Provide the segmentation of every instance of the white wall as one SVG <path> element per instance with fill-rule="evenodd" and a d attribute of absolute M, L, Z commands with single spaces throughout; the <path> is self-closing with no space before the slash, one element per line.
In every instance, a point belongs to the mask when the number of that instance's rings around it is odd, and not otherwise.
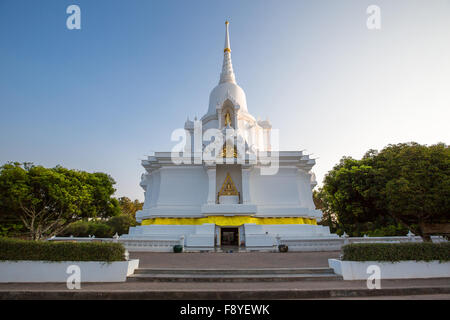
<path fill-rule="evenodd" d="M 372 265 L 377 265 L 380 269 L 381 280 L 386 279 L 403 279 L 426 278 L 450 278 L 450 262 L 445 262 L 441 263 L 438 261 L 423 262 L 425 261 L 402 261 L 393 263 L 387 262 L 367 261 L 363 262 L 351 261 L 343 261 L 335 259 L 329 259 L 329 264 L 330 268 L 333 268 L 335 273 L 343 276 L 343 280 L 367 280 L 372 273 L 367 273 L 367 268 Z"/>
<path fill-rule="evenodd" d="M 159 170 L 161 175 L 161 180 L 157 205 L 200 205 L 206 202 L 208 187 L 208 178 L 203 166 L 176 166 L 174 167 L 164 167 Z"/>
<path fill-rule="evenodd" d="M 126 281 L 126 276 L 132 274 L 139 264 L 139 260 L 131 260 L 129 261 L 118 261 L 109 263 L 103 262 L 88 262 L 70 261 L 60 262 L 38 261 L 0 261 L 0 282 L 3 283 L 7 282 L 11 283 L 26 282 L 66 282 L 70 274 L 67 273 L 67 268 L 72 265 L 80 266 L 80 273 L 81 287 L 83 282 L 122 282 Z"/>
<path fill-rule="evenodd" d="M 172 238 L 192 233 L 195 233 L 196 227 L 195 225 L 148 225 L 142 226 L 130 227 L 129 234 L 127 235 L 123 235 L 122 237 L 142 235 L 143 236 L 147 236 L 152 235 L 157 236 L 166 235 Z"/>
<path fill-rule="evenodd" d="M 303 207 L 311 209 L 315 209 L 315 206 L 313 201 L 311 185 L 311 175 L 308 173 L 302 170 L 298 170 L 297 177 L 298 194 L 299 194 L 300 205 Z"/>
<path fill-rule="evenodd" d="M 187 216 L 200 216 L 201 206 L 207 201 L 208 183 L 208 178 L 205 170 L 203 166 L 171 166 L 162 168 L 153 172 L 147 179 L 148 182 L 145 203 L 142 211 L 136 214 L 138 219 L 147 219 L 156 216 L 180 217 Z"/>
<path fill-rule="evenodd" d="M 252 202 L 256 203 L 259 206 L 270 205 L 293 206 L 300 206 L 298 190 L 297 177 L 298 177 L 297 168 L 284 168 L 280 167 L 276 175 L 261 175 L 259 168 L 254 168 L 250 175 L 250 190 Z"/>
<path fill-rule="evenodd" d="M 152 174 L 148 175 L 147 178 L 146 192 L 145 195 L 146 196 L 143 209 L 149 208 L 156 205 L 159 195 L 160 178 L 160 174 L 159 170 L 157 170 L 152 172 Z"/>

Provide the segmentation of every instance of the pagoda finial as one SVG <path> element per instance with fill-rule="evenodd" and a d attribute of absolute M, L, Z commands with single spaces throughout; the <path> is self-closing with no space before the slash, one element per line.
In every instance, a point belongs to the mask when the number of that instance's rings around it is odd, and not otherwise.
<path fill-rule="evenodd" d="M 227 21 L 225 22 L 226 28 L 226 34 L 225 41 L 224 52 L 231 52 L 229 37 L 229 32 L 228 28 L 229 22 Z"/>
<path fill-rule="evenodd" d="M 231 59 L 230 37 L 229 36 L 229 22 L 227 21 L 225 22 L 226 28 L 225 42 L 224 49 L 224 57 L 222 71 L 220 78 L 220 82 L 218 83 L 223 83 L 227 82 L 236 83 L 233 69 Z"/>

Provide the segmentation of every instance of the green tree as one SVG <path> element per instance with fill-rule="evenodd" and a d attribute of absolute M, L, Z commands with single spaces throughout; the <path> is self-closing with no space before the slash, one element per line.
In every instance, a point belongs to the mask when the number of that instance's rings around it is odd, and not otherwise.
<path fill-rule="evenodd" d="M 388 145 L 377 156 L 367 156 L 364 160 L 371 163 L 376 173 L 379 182 L 374 189 L 380 194 L 377 206 L 385 206 L 387 213 L 399 223 L 409 228 L 425 240 L 430 241 L 429 235 L 424 232 L 425 225 L 431 223 L 437 224 L 450 222 L 450 148 L 443 143 L 430 146 L 426 146 L 415 143 Z"/>
<path fill-rule="evenodd" d="M 338 230 L 338 223 L 336 215 L 330 208 L 329 203 L 326 198 L 327 195 L 322 188 L 318 190 L 313 190 L 313 199 L 316 209 L 321 210 L 323 214 L 321 221 L 317 224 L 321 225 L 328 226 L 331 233 L 336 233 Z"/>
<path fill-rule="evenodd" d="M 133 201 L 127 197 L 121 197 L 119 198 L 118 199 L 119 205 L 121 209 L 122 214 L 127 215 L 135 219 L 136 212 L 143 209 L 143 203 L 136 199 Z"/>
<path fill-rule="evenodd" d="M 338 233 L 344 231 L 353 236 L 361 236 L 362 234 L 385 235 L 401 234 L 410 229 L 415 233 L 422 236 L 425 240 L 430 240 L 423 231 L 425 223 L 448 223 L 450 219 L 450 154 L 449 147 L 444 144 L 439 144 L 427 147 L 416 143 L 408 143 L 388 146 L 381 151 L 369 150 L 361 160 L 345 157 L 325 176 L 324 185 L 319 191 L 322 207 L 336 215 Z"/>
<path fill-rule="evenodd" d="M 85 237 L 93 235 L 98 238 L 109 238 L 116 234 L 120 235 L 128 233 L 129 228 L 138 224 L 135 219 L 127 215 L 122 214 L 112 217 L 107 220 L 89 220 L 91 221 L 82 220 L 72 223 L 59 235 L 66 236 Z"/>
<path fill-rule="evenodd" d="M 72 223 L 62 232 L 58 235 L 67 236 L 85 237 L 94 235 L 98 238 L 102 237 L 103 238 L 111 237 L 115 234 L 121 235 L 127 233 L 130 227 L 138 225 L 135 219 L 135 215 L 137 211 L 142 209 L 143 203 L 138 200 L 131 201 L 128 197 L 121 197 L 117 199 L 121 213 L 110 218 L 94 219 L 78 221 Z"/>
<path fill-rule="evenodd" d="M 378 195 L 372 189 L 376 179 L 373 169 L 362 161 L 348 157 L 344 157 L 325 177 L 323 187 L 318 191 L 323 203 L 323 207 L 327 210 L 324 212 L 334 213 L 335 219 L 335 227 L 338 234 L 345 232 L 351 236 L 361 236 L 368 233 L 368 232 L 393 223 L 392 219 L 383 214 L 383 209 L 373 205 L 374 199 Z M 326 220 L 322 223 L 329 225 Z M 333 231 L 333 224 L 329 228 Z"/>
<path fill-rule="evenodd" d="M 109 219 L 106 223 L 109 227 L 110 226 L 113 232 L 113 236 L 116 232 L 119 236 L 120 235 L 128 233 L 130 227 L 136 226 L 137 224 L 136 220 L 131 216 L 122 214 L 117 216 L 116 216 Z"/>
<path fill-rule="evenodd" d="M 71 170 L 60 167 L 46 168 L 30 164 L 8 163 L 0 167 L 0 215 L 18 217 L 28 231 L 31 239 L 37 240 L 57 234 L 64 230 L 70 223 L 85 218 L 99 217 L 104 218 L 116 215 L 120 212 L 118 201 L 111 196 L 115 191 L 113 187 L 114 181 L 111 177 L 103 173 L 88 173 L 83 171 Z"/>

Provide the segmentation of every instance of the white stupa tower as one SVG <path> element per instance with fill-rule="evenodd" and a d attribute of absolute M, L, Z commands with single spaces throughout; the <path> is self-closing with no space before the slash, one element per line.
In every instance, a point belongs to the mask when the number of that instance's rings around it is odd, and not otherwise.
<path fill-rule="evenodd" d="M 279 242 L 304 238 L 328 238 L 337 236 L 330 234 L 328 227 L 317 225 L 323 214 L 315 208 L 312 197 L 312 189 L 315 184 L 311 170 L 316 161 L 301 151 L 275 151 L 271 133 L 272 126 L 268 120 L 257 120 L 248 112 L 245 92 L 237 83 L 232 64 L 229 25 L 226 21 L 225 41 L 223 63 L 218 85 L 210 93 L 208 111 L 198 122 L 187 120 L 184 126 L 189 142 L 179 157 L 185 161 L 175 161 L 172 152 L 157 152 L 141 162 L 145 170 L 140 184 L 145 193 L 144 208 L 135 215 L 140 226 L 130 228 L 129 234 L 123 235 L 123 239 L 164 241 L 171 243 L 179 241 L 187 251 L 218 250 L 231 246 L 244 250 L 272 250 Z M 210 132 L 215 133 L 215 139 L 210 138 Z M 194 135 L 200 131 L 200 139 Z"/>

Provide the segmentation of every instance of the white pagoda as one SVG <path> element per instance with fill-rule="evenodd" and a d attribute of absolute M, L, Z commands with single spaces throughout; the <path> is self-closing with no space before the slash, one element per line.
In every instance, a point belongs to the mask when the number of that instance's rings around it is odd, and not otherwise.
<path fill-rule="evenodd" d="M 315 208 L 312 197 L 312 190 L 317 183 L 311 170 L 316 161 L 301 151 L 277 151 L 276 138 L 269 121 L 256 120 L 248 111 L 246 97 L 242 88 L 237 85 L 232 65 L 228 25 L 227 21 L 223 65 L 219 83 L 210 94 L 208 112 L 198 121 L 187 120 L 184 126 L 185 140 L 181 149 L 176 152 L 157 152 L 141 162 L 145 170 L 140 183 L 145 192 L 145 202 L 142 210 L 136 214 L 136 219 L 142 225 L 130 228 L 128 235 L 122 235 L 122 239 L 161 241 L 179 239 L 187 251 L 212 251 L 231 246 L 245 250 L 271 250 L 282 240 L 334 238 L 328 228 L 317 224 L 323 213 Z"/>

